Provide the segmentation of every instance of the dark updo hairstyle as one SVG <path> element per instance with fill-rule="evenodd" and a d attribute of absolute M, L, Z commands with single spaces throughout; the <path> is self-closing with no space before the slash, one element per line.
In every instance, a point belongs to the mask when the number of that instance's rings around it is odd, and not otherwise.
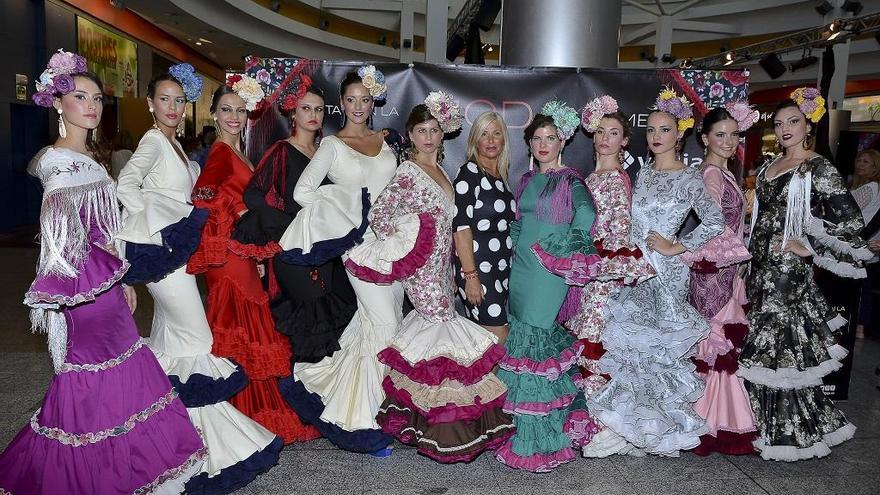
<path fill-rule="evenodd" d="M 525 129 L 524 132 L 524 138 L 527 145 L 528 145 L 535 132 L 539 129 L 545 127 L 552 127 L 556 128 L 556 125 L 552 117 L 540 113 L 535 115 L 533 119 Z"/>
<path fill-rule="evenodd" d="M 619 110 L 612 113 L 605 114 L 602 118 L 611 118 L 617 121 L 621 124 L 622 129 L 624 138 L 627 139 L 631 138 L 632 134 L 632 126 L 627 117 L 622 111 Z"/>
<path fill-rule="evenodd" d="M 803 112 L 795 101 L 789 98 L 786 98 L 779 103 L 774 110 L 772 114 L 771 120 L 775 120 L 777 113 L 786 108 L 794 108 L 798 110 L 804 117 L 806 122 L 809 127 L 808 136 L 813 137 L 815 134 L 817 129 L 817 125 L 810 120 Z"/>
<path fill-rule="evenodd" d="M 438 120 L 430 112 L 428 108 L 425 104 L 417 104 L 411 111 L 406 122 L 405 127 L 408 140 L 409 134 L 418 125 L 433 120 Z M 406 157 L 411 160 L 415 153 L 415 145 L 410 141 L 409 144 L 409 148 L 405 152 Z M 442 141 L 438 149 L 438 163 L 442 163 L 443 157 L 443 146 Z"/>
<path fill-rule="evenodd" d="M 106 168 L 109 174 L 111 170 L 111 151 L 110 147 L 104 139 L 100 131 L 100 125 L 94 129 L 88 131 L 86 141 L 86 148 L 92 155 L 94 160 Z M 74 73 L 70 74 L 71 79 L 82 78 L 86 79 L 96 84 L 100 91 L 104 93 L 104 86 L 102 81 L 94 72 L 86 71 L 87 72 Z M 53 96 L 60 99 L 63 95 L 56 92 Z"/>
<path fill-rule="evenodd" d="M 216 112 L 220 100 L 222 96 L 229 94 L 234 94 L 235 92 L 232 87 L 226 84 L 222 84 L 215 90 L 212 96 L 211 105 L 209 110 L 212 114 Z"/>
<path fill-rule="evenodd" d="M 344 96 L 346 89 L 351 85 L 357 83 L 362 83 L 362 78 L 355 69 L 351 71 L 347 72 L 345 76 L 340 85 L 340 97 Z"/>
<path fill-rule="evenodd" d="M 167 81 L 171 81 L 175 83 L 183 89 L 182 83 L 168 72 L 164 72 L 156 76 L 148 83 L 147 90 L 147 95 L 150 99 L 154 98 L 155 94 L 155 90 L 159 83 Z"/>
<path fill-rule="evenodd" d="M 713 126 L 718 123 L 725 120 L 731 120 L 736 121 L 730 113 L 723 107 L 719 106 L 714 108 L 707 113 L 702 120 L 695 134 L 695 138 L 698 145 L 705 150 L 706 146 L 702 140 L 702 136 L 708 136 Z"/>

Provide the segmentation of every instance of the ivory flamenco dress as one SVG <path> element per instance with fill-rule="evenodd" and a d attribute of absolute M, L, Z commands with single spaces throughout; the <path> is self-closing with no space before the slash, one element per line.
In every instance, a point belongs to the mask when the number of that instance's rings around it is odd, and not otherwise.
<path fill-rule="evenodd" d="M 691 267 L 688 299 L 692 306 L 709 322 L 710 330 L 708 337 L 699 343 L 694 358 L 698 373 L 706 383 L 704 395 L 694 403 L 694 411 L 706 420 L 709 432 L 701 437 L 700 445 L 694 451 L 699 455 L 707 455 L 714 451 L 728 455 L 749 454 L 755 452 L 752 442 L 756 439 L 754 418 L 742 378 L 736 376 L 739 354 L 748 332 L 748 320 L 743 308 L 746 303 L 744 284 L 738 273 L 739 264 L 751 258 L 743 242 L 744 197 L 731 173 L 718 167 L 709 165 L 703 168 L 702 173 L 707 192 L 721 209 L 725 224 L 723 232 L 693 252 L 683 253 L 682 260 Z"/>
<path fill-rule="evenodd" d="M 187 269 L 189 273 L 204 273 L 208 288 L 207 319 L 214 338 L 213 353 L 233 360 L 243 368 L 249 379 L 248 385 L 228 400 L 233 406 L 288 443 L 311 440 L 319 436 L 315 429 L 302 423 L 295 413 L 288 407 L 279 391 L 278 379 L 289 376 L 291 351 L 288 342 L 275 330 L 268 303 L 268 297 L 259 278 L 256 259 L 271 255 L 270 250 L 261 250 L 238 243 L 231 238 L 234 223 L 246 208 L 242 201 L 242 193 L 252 175 L 252 170 L 227 143 L 218 140 L 211 148 L 205 168 L 196 182 L 192 196 L 195 206 L 209 211 L 200 244 L 190 259 Z"/>
<path fill-rule="evenodd" d="M 604 312 L 608 300 L 616 295 L 623 286 L 642 282 L 654 276 L 656 272 L 643 256 L 641 250 L 630 243 L 631 219 L 630 215 L 632 188 L 628 173 L 620 169 L 606 172 L 594 172 L 587 177 L 586 184 L 594 202 L 596 218 L 591 231 L 600 260 L 596 273 L 596 278 L 582 287 L 572 286 L 558 318 L 570 332 L 583 343 L 584 349 L 578 361 L 580 375 L 574 375 L 575 383 L 587 398 L 607 382 L 608 376 L 599 370 L 598 361 L 605 352 L 602 342 L 602 333 L 606 324 Z M 618 452 L 626 444 L 615 433 L 602 428 L 582 449 L 584 457 L 604 457 Z"/>
<path fill-rule="evenodd" d="M 124 241 L 124 253 L 131 266 L 123 280 L 128 284 L 145 283 L 154 301 L 154 311 L 149 343 L 187 408 L 190 418 L 202 433 L 209 452 L 201 474 L 187 483 L 187 493 L 229 493 L 253 481 L 256 476 L 276 464 L 283 444 L 282 440 L 231 406 L 227 400 L 247 385 L 247 379 L 241 368 L 228 359 L 211 355 L 213 340 L 194 275 L 186 273 L 186 261 L 198 246 L 208 210 L 194 208 L 189 201 L 193 186 L 199 173 L 199 165 L 187 159 L 179 143 L 170 141 L 159 129 L 150 129 L 142 138 L 135 152 L 118 175 L 117 195 L 123 206 L 123 228 L 115 238 Z"/>
<path fill-rule="evenodd" d="M 289 338 L 293 354 L 291 366 L 297 362 L 317 362 L 339 350 L 339 338 L 357 309 L 356 298 L 340 258 L 336 257 L 316 266 L 298 265 L 285 262 L 280 255 L 269 260 L 269 282 L 270 306 L 277 330 Z M 284 232 L 302 207 L 292 199 L 295 186 L 310 159 L 285 139 L 277 142 L 266 151 L 244 193 L 244 201 L 249 211 L 237 222 L 233 238 L 242 243 L 263 246 L 277 245 Z"/>
<path fill-rule="evenodd" d="M 633 193 L 631 239 L 658 274 L 643 283 L 623 287 L 618 296 L 608 301 L 605 311 L 606 321 L 602 343 L 606 351 L 599 361 L 599 370 L 610 375 L 608 383 L 589 397 L 589 412 L 605 426 L 641 452 L 676 457 L 681 451 L 699 446 L 701 436 L 709 431 L 706 421 L 693 411 L 693 404 L 703 395 L 705 384 L 696 373 L 690 358 L 695 352 L 697 343 L 709 334 L 707 321 L 687 302 L 689 270 L 680 255 L 668 256 L 647 249 L 645 239 L 652 230 L 672 241 L 692 209 L 701 221 L 695 229 L 677 239 L 687 250 L 695 250 L 723 231 L 724 224 L 720 209 L 706 191 L 700 172 L 690 168 L 668 171 L 657 171 L 650 164 L 639 171 Z"/>
<path fill-rule="evenodd" d="M 763 459 L 793 461 L 829 455 L 831 447 L 853 438 L 856 428 L 822 391 L 822 378 L 839 367 L 848 350 L 837 343 L 835 334 L 845 327 L 846 320 L 829 305 L 813 277 L 814 265 L 843 277 L 865 278 L 864 262 L 874 257 L 858 234 L 864 225 L 860 210 L 835 167 L 824 157 L 816 156 L 772 180 L 765 176 L 769 163 L 757 174 L 756 199 L 752 214 L 750 246 L 752 257 L 746 288 L 751 308 L 749 314 L 751 330 L 742 349 L 737 374 L 745 379 L 759 434 L 755 444 Z M 806 259 L 777 249 L 787 232 L 810 249 L 814 256 Z"/>
<path fill-rule="evenodd" d="M 394 439 L 382 431 L 375 418 L 385 397 L 382 384 L 387 368 L 377 359 L 377 353 L 388 346 L 397 331 L 402 318 L 403 288 L 399 282 L 376 284 L 358 279 L 349 273 L 348 277 L 357 299 L 357 311 L 339 338 L 339 350 L 315 363 L 299 362 L 295 364 L 292 378 L 282 381 L 284 396 L 303 419 L 316 426 L 323 435 L 341 449 L 358 452 L 374 452 L 386 448 Z M 324 138 L 312 159 L 302 172 L 293 193 L 294 198 L 302 207 L 279 241 L 282 251 L 278 258 L 283 262 L 303 266 L 319 266 L 341 255 L 345 261 L 348 251 L 360 241 L 367 242 L 376 239 L 366 219 L 371 198 L 376 198 L 394 176 L 398 159 L 385 141 L 376 155 L 370 156 L 356 151 L 335 135 Z"/>
<path fill-rule="evenodd" d="M 187 480 L 199 472 L 206 453 L 198 433 L 189 420 L 184 405 L 151 351 L 140 337 L 119 283 L 129 265 L 118 257 L 109 242 L 120 226 L 115 187 L 104 167 L 85 155 L 64 148 L 48 148 L 31 172 L 42 180 L 44 191 L 41 213 L 41 251 L 36 278 L 25 297 L 35 329 L 47 331 L 55 372 L 41 406 L 0 456 L 0 493 L 17 495 L 181 493 Z"/>
<path fill-rule="evenodd" d="M 583 285 L 595 275 L 599 261 L 590 233 L 594 218 L 593 203 L 582 179 L 574 170 L 566 168 L 544 174 L 531 171 L 523 176 L 516 195 L 518 209 L 512 232 L 514 252 L 510 277 L 509 332 L 498 375 L 509 389 L 503 411 L 513 414 L 517 433 L 496 450 L 496 458 L 510 467 L 537 472 L 546 472 L 576 457 L 572 447 L 582 447 L 598 429 L 588 415 L 582 398 L 573 380 L 581 371 L 575 366 L 584 346 L 556 322 L 570 285 Z"/>
<path fill-rule="evenodd" d="M 379 411 L 377 420 L 384 430 L 402 442 L 417 447 L 420 453 L 443 463 L 472 461 L 485 450 L 496 447 L 513 433 L 512 418 L 502 411 L 506 396 L 506 387 L 491 371 L 505 352 L 494 335 L 456 312 L 454 308 L 455 289 L 452 274 L 452 221 L 455 210 L 453 198 L 415 163 L 407 161 L 400 166 L 395 177 L 379 196 L 371 208 L 368 220 L 377 237 L 351 250 L 346 266 L 355 276 L 374 283 L 387 283 L 400 279 L 415 309 L 408 314 L 390 345 L 379 353 L 379 360 L 390 368 L 382 383 L 387 396 Z"/>

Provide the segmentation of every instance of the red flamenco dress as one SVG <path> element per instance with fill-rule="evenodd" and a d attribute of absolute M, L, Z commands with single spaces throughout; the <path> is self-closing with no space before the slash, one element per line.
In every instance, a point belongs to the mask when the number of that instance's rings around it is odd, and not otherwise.
<path fill-rule="evenodd" d="M 194 205 L 210 212 L 199 247 L 190 259 L 187 269 L 188 273 L 204 273 L 208 288 L 207 317 L 214 336 L 213 353 L 218 356 L 227 357 L 241 364 L 250 380 L 248 385 L 228 401 L 235 407 L 289 443 L 314 439 L 320 436 L 314 428 L 304 424 L 286 404 L 279 391 L 278 379 L 289 376 L 291 352 L 288 342 L 275 328 L 268 304 L 268 297 L 263 288 L 257 270 L 257 260 L 271 256 L 272 252 L 262 252 L 253 246 L 245 246 L 230 239 L 236 220 L 247 208 L 242 201 L 243 193 L 253 174 L 251 167 L 239 157 L 229 145 L 218 140 L 211 148 L 206 164 L 196 183 L 192 197 Z"/>

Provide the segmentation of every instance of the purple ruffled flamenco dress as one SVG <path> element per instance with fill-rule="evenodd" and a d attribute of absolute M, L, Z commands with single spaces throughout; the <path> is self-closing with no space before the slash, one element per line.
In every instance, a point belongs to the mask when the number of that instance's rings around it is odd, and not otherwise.
<path fill-rule="evenodd" d="M 50 148 L 41 158 L 34 173 L 42 180 L 45 190 L 41 214 L 41 254 L 37 277 L 25 297 L 35 329 L 47 331 L 55 373 L 41 406 L 0 457 L 0 494 L 85 494 L 180 493 L 185 482 L 199 471 L 206 453 L 197 431 L 191 424 L 185 408 L 153 354 L 139 336 L 119 282 L 128 267 L 107 243 L 120 226 L 114 186 L 105 169 L 91 158 L 66 149 Z"/>

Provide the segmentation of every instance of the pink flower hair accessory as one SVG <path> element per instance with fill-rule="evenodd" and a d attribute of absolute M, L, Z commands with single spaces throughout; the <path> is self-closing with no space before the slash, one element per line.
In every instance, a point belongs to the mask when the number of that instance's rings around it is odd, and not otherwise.
<path fill-rule="evenodd" d="M 594 99 L 585 105 L 581 113 L 581 124 L 586 131 L 590 133 L 596 132 L 603 117 L 609 114 L 616 113 L 619 109 L 617 101 L 612 97 L 608 95 L 604 95 Z"/>
<path fill-rule="evenodd" d="M 71 75 L 86 72 L 87 66 L 85 58 L 77 54 L 59 49 L 57 53 L 53 54 L 48 63 L 46 68 L 37 80 L 36 85 L 37 92 L 31 97 L 35 104 L 45 107 L 52 107 L 55 95 L 63 95 L 67 94 L 75 89 L 75 85 Z"/>
<path fill-rule="evenodd" d="M 685 96 L 680 96 L 671 88 L 667 86 L 660 93 L 654 104 L 650 109 L 663 112 L 670 114 L 678 120 L 678 127 L 679 133 L 693 127 L 694 123 L 692 104 Z"/>
<path fill-rule="evenodd" d="M 424 102 L 430 113 L 437 120 L 442 131 L 447 134 L 452 133 L 462 128 L 463 116 L 460 109 L 459 103 L 450 95 L 442 91 L 433 91 L 425 98 Z"/>
<path fill-rule="evenodd" d="M 797 104 L 799 108 L 810 121 L 815 124 L 819 122 L 826 112 L 825 105 L 825 100 L 818 89 L 814 87 L 803 87 L 795 90 L 791 93 L 790 98 Z"/>
<path fill-rule="evenodd" d="M 747 101 L 736 101 L 734 102 L 728 102 L 724 104 L 724 107 L 737 123 L 739 133 L 740 132 L 744 132 L 760 120 L 760 113 L 753 106 L 749 105 Z"/>

